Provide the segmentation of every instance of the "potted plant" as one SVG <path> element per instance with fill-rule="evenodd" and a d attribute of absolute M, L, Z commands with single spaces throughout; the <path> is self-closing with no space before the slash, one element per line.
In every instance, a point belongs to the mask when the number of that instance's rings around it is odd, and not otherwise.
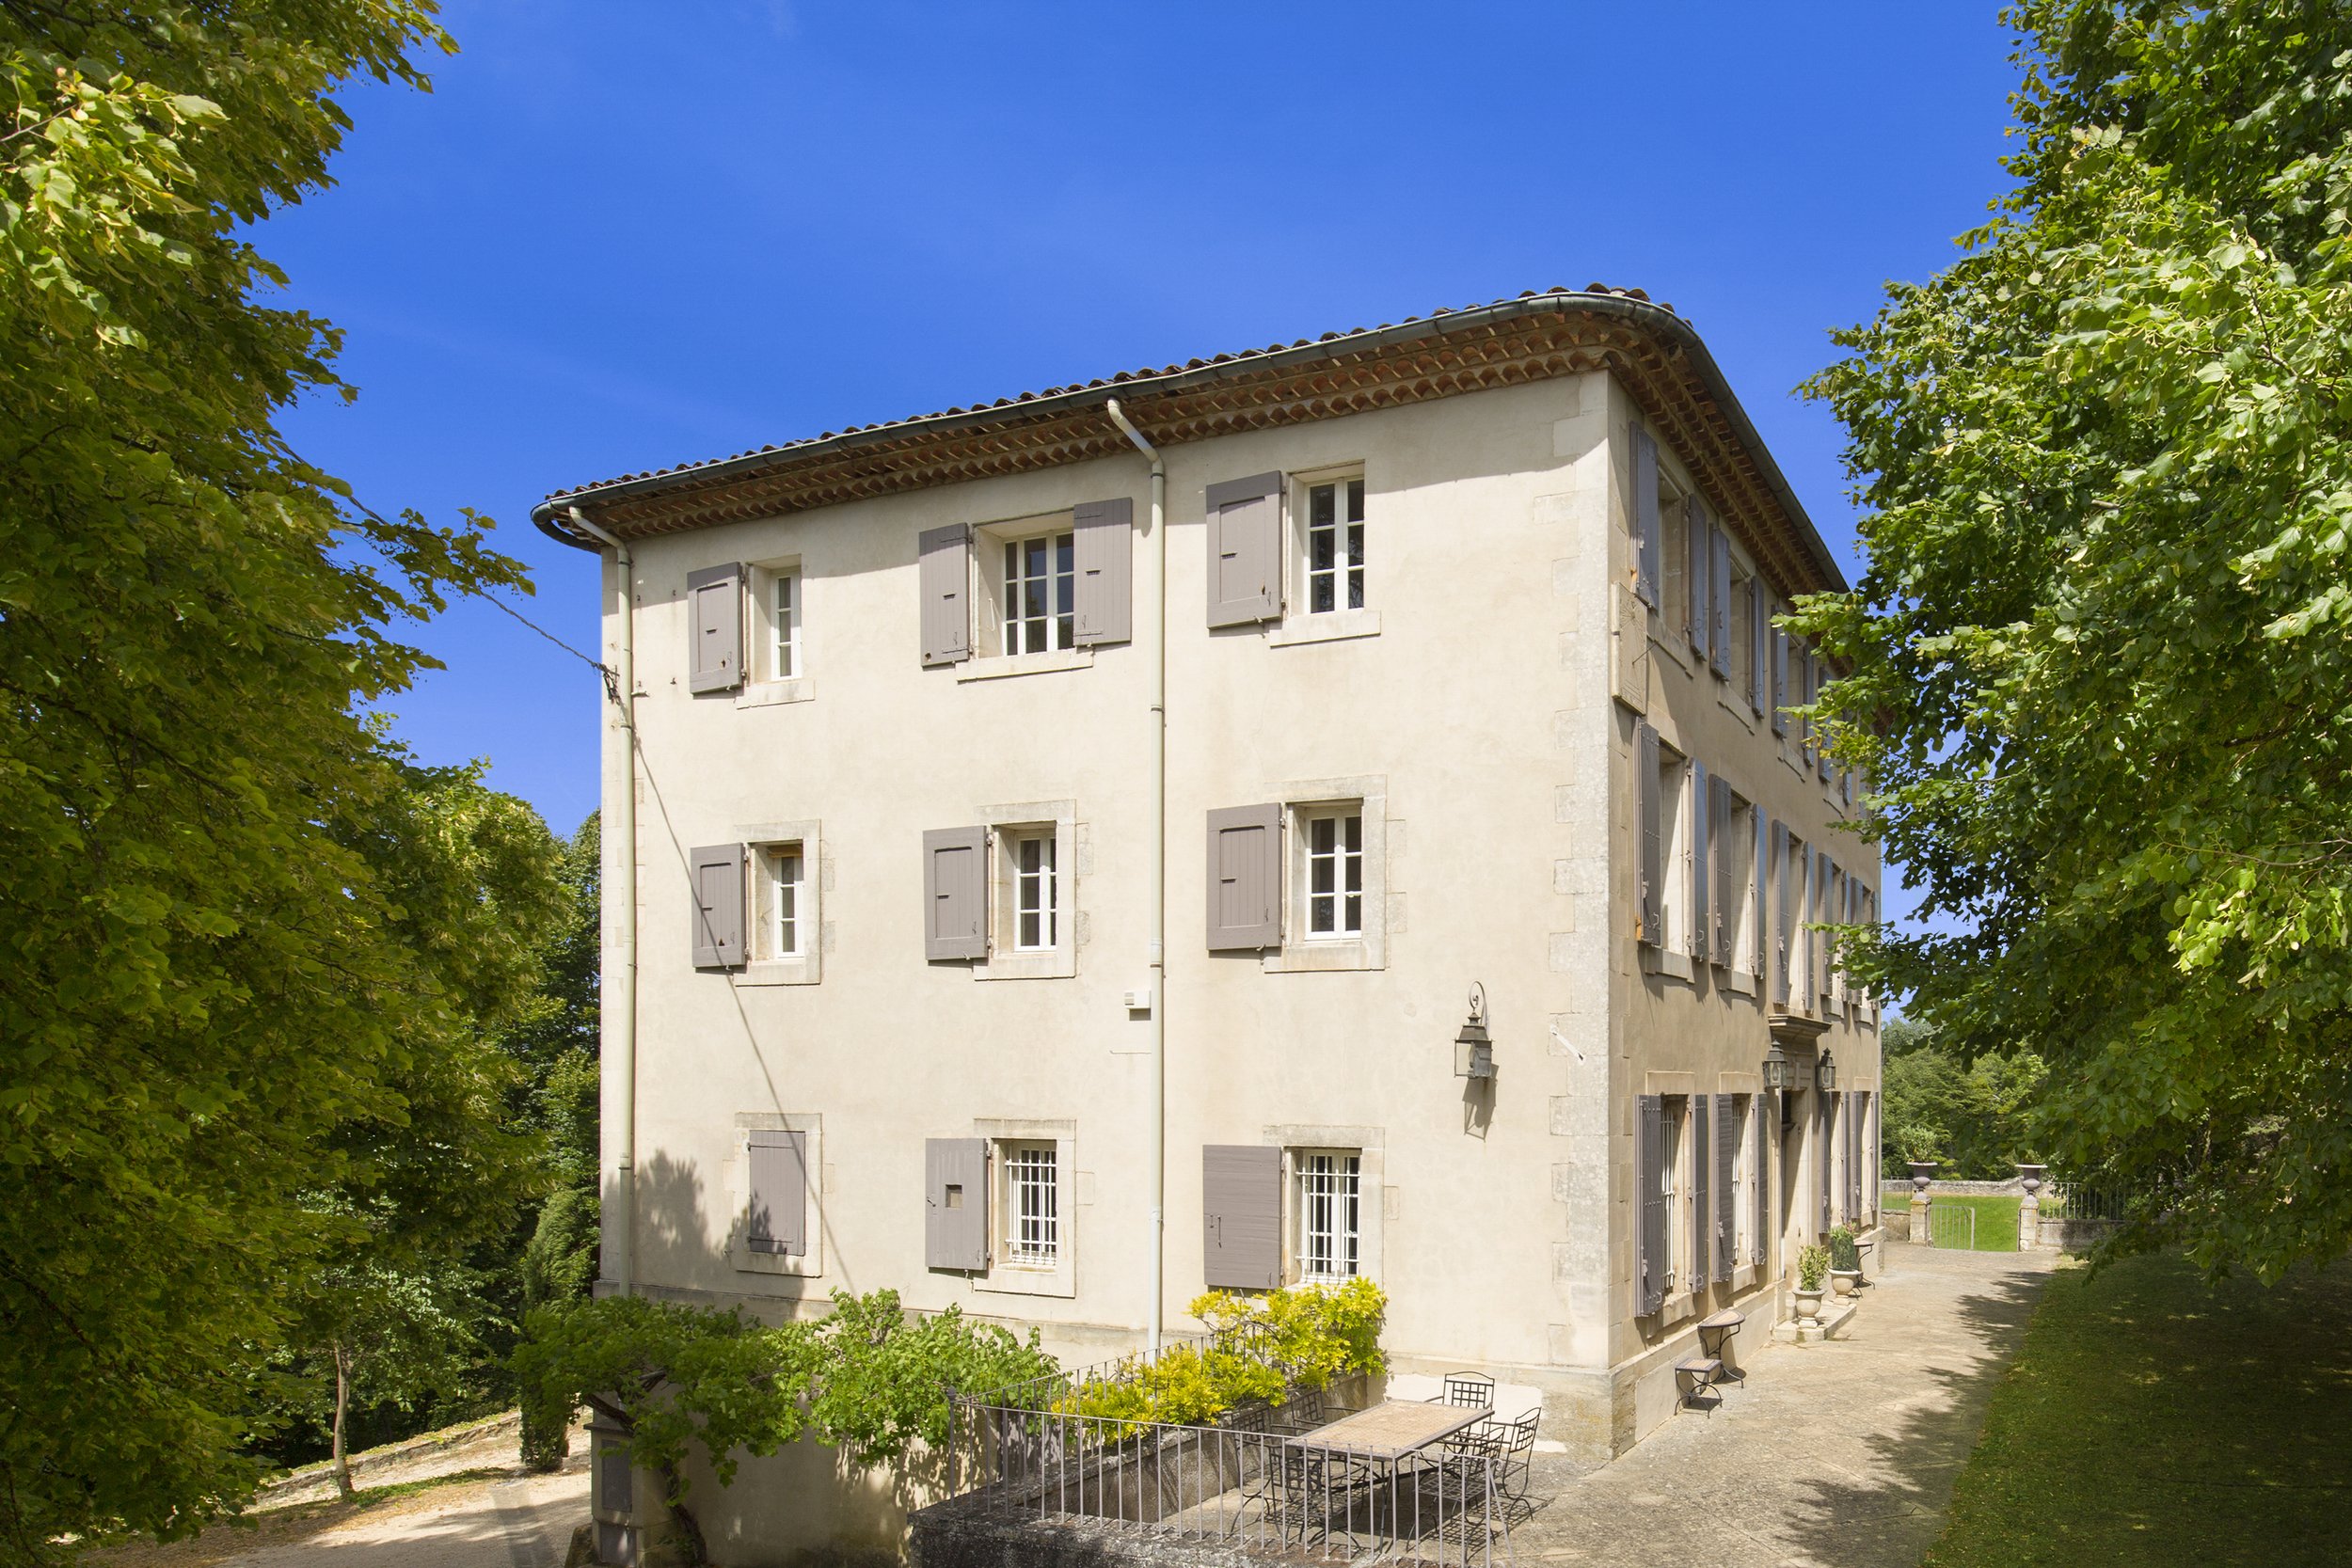
<path fill-rule="evenodd" d="M 1795 1294 L 1796 1312 L 1800 1323 L 1819 1323 L 1824 1292 L 1823 1282 L 1829 1267 L 1830 1257 L 1826 1248 L 1815 1243 L 1801 1249 L 1796 1259 L 1798 1285 Z"/>
<path fill-rule="evenodd" d="M 1830 1230 L 1826 1239 L 1829 1260 L 1829 1276 L 1836 1294 L 1846 1297 L 1853 1294 L 1862 1278 L 1859 1252 L 1854 1236 L 1849 1227 L 1841 1225 Z"/>

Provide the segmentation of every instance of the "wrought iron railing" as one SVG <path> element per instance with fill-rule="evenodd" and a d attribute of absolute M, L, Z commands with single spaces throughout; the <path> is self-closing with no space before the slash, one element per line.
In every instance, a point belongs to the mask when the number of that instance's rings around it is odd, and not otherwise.
<path fill-rule="evenodd" d="M 995 1522 L 1049 1524 L 1232 1546 L 1252 1554 L 1325 1562 L 1379 1560 L 1449 1568 L 1488 1568 L 1507 1556 L 1512 1510 L 1525 1507 L 1526 1471 L 1493 1436 L 1472 1430 L 1426 1450 L 1407 1454 L 1317 1441 L 1312 1429 L 1340 1415 L 1314 1390 L 1287 1389 L 1283 1402 L 1250 1402 L 1197 1423 L 1166 1422 L 1100 1412 L 1114 1386 L 1131 1382 L 1157 1358 L 1137 1355 L 977 1394 L 951 1393 L 949 1492 L 953 1506 Z M 1183 1341 L 1197 1352 L 1204 1339 Z"/>

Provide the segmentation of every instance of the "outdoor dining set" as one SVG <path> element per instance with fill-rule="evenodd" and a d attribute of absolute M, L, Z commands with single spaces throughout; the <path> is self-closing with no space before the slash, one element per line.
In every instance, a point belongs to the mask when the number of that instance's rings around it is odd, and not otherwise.
<path fill-rule="evenodd" d="M 1222 1423 L 1258 1449 L 1246 1489 L 1292 1538 L 1303 1541 L 1331 1534 L 1445 1535 L 1501 1524 L 1512 1502 L 1525 1502 L 1538 1419 L 1535 1409 L 1507 1419 L 1497 1417 L 1493 1380 L 1474 1371 L 1448 1374 L 1436 1400 L 1387 1399 L 1355 1412 L 1332 1409 L 1320 1389 L 1295 1388 L 1282 1405 L 1257 1404 L 1229 1412 Z"/>

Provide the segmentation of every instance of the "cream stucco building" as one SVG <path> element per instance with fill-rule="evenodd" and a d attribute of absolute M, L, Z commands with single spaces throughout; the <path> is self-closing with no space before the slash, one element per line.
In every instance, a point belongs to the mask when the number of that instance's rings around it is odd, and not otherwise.
<path fill-rule="evenodd" d="M 1200 1289 L 1371 1274 L 1391 1299 L 1386 1342 L 1404 1371 L 1476 1368 L 1541 1394 L 1545 1435 L 1594 1455 L 1621 1451 L 1671 1414 L 1698 1319 L 1736 1307 L 1751 1351 L 1784 1313 L 1795 1246 L 1838 1218 L 1875 1223 L 1877 1006 L 1844 985 L 1820 925 L 1874 918 L 1880 870 L 1870 847 L 1838 827 L 1855 797 L 1799 717 L 1815 666 L 1770 620 L 1796 594 L 1843 586 L 1836 566 L 1690 325 L 1636 293 L 1549 293 L 839 434 L 556 495 L 536 515 L 550 533 L 605 555 L 607 657 L 632 653 L 635 756 L 615 713 L 606 770 L 608 1031 L 604 1163 L 607 1287 L 783 1316 L 820 1306 L 837 1286 L 1043 1328 L 1049 1349 L 1087 1360 L 1178 1330 Z M 1456 1074 L 1473 989 L 1493 1043 L 1491 1077 Z M 1777 1044 L 1793 1087 L 1767 1094 L 1764 1061 Z"/>

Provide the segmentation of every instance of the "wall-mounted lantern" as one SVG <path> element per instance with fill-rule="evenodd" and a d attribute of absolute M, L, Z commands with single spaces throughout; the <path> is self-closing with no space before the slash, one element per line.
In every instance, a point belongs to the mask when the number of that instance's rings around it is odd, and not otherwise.
<path fill-rule="evenodd" d="M 1470 1014 L 1455 1039 L 1454 1072 L 1457 1077 L 1474 1080 L 1491 1080 L 1495 1075 L 1492 1043 L 1484 1020 L 1485 1003 L 1483 985 L 1474 982 L 1470 996 Z"/>
<path fill-rule="evenodd" d="M 1788 1058 L 1776 1043 L 1772 1046 L 1762 1063 L 1761 1079 L 1762 1085 L 1767 1091 L 1787 1091 L 1791 1085 Z"/>
<path fill-rule="evenodd" d="M 1836 1090 L 1836 1071 L 1832 1054 L 1826 1050 L 1820 1054 L 1816 1076 L 1818 1086 L 1825 1094 Z"/>

